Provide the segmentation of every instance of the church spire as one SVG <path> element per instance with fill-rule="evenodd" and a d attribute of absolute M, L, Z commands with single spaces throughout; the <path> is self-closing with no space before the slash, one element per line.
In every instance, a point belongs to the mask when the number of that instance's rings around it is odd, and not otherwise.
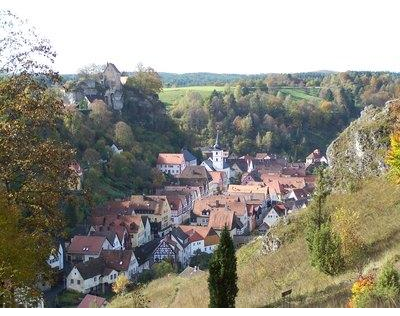
<path fill-rule="evenodd" d="M 217 133 L 215 143 L 213 147 L 215 149 L 221 149 L 219 142 L 219 130 L 217 130 Z"/>

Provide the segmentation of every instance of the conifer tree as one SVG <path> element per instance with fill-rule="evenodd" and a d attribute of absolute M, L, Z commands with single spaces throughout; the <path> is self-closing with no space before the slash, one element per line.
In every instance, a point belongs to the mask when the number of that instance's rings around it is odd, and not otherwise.
<path fill-rule="evenodd" d="M 209 307 L 226 308 L 231 308 L 235 307 L 235 299 L 238 291 L 237 282 L 237 275 L 235 251 L 233 241 L 226 226 L 225 227 L 221 234 L 219 246 L 213 255 L 210 262 L 209 271 L 208 285 L 210 297 Z"/>

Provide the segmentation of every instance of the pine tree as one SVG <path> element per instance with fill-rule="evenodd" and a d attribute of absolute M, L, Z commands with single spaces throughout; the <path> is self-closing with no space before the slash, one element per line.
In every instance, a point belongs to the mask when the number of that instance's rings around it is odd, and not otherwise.
<path fill-rule="evenodd" d="M 237 275 L 235 251 L 233 241 L 226 226 L 225 227 L 221 234 L 219 246 L 213 255 L 210 262 L 209 271 L 208 285 L 210 297 L 209 307 L 226 308 L 231 308 L 235 307 L 235 299 L 238 291 L 237 282 Z"/>

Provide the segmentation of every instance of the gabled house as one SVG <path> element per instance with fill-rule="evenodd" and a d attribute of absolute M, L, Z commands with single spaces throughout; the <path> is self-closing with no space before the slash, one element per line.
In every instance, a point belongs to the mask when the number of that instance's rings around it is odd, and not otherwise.
<path fill-rule="evenodd" d="M 213 228 L 215 232 L 216 232 L 219 236 L 226 225 L 231 237 L 235 235 L 237 235 L 237 231 L 241 231 L 243 229 L 243 225 L 233 212 L 221 209 L 212 212 L 209 219 L 208 227 Z"/>
<path fill-rule="evenodd" d="M 190 248 L 190 255 L 191 257 L 195 255 L 197 251 L 209 253 L 213 253 L 219 243 L 219 237 L 216 231 L 211 227 L 207 227 L 187 225 L 180 225 L 178 228 L 188 237 L 188 241 Z"/>
<path fill-rule="evenodd" d="M 170 174 L 175 176 L 180 174 L 186 167 L 187 165 L 183 153 L 159 153 L 157 160 L 156 168 L 162 172 L 165 173 Z"/>
<path fill-rule="evenodd" d="M 266 217 L 264 218 L 264 222 L 268 224 L 269 227 L 273 226 L 275 224 L 282 218 L 286 217 L 288 213 L 288 211 L 284 203 L 277 203 L 268 211 Z"/>
<path fill-rule="evenodd" d="M 196 166 L 197 164 L 197 159 L 191 152 L 186 149 L 182 149 L 181 153 L 183 154 L 185 162 L 186 162 L 186 166 Z"/>
<path fill-rule="evenodd" d="M 227 187 L 229 182 L 227 178 L 226 173 L 221 171 L 211 171 L 208 173 L 212 176 L 212 180 L 209 184 L 209 189 L 212 194 L 217 194 L 223 192 L 224 192 Z"/>
<path fill-rule="evenodd" d="M 125 275 L 129 279 L 133 279 L 137 275 L 139 266 L 133 250 L 103 250 L 100 257 L 104 259 L 108 268 L 113 270 L 118 271 L 119 275 Z"/>
<path fill-rule="evenodd" d="M 307 167 L 312 164 L 328 164 L 327 158 L 324 156 L 322 154 L 319 149 L 316 149 L 306 157 L 306 167 Z"/>
<path fill-rule="evenodd" d="M 311 197 L 310 194 L 303 189 L 298 189 L 294 188 L 296 189 L 292 189 L 286 194 L 285 199 L 294 199 L 295 201 L 300 200 L 306 200 L 310 198 Z"/>
<path fill-rule="evenodd" d="M 102 236 L 78 236 L 73 237 L 67 249 L 67 257 L 68 261 L 73 263 L 80 262 L 85 262 L 91 259 L 99 257 L 102 250 L 105 249 L 113 249 L 111 244 L 106 237 Z"/>
<path fill-rule="evenodd" d="M 154 239 L 149 242 L 141 246 L 134 249 L 135 256 L 138 262 L 138 272 L 139 274 L 146 270 L 150 269 L 154 262 L 153 253 L 160 241 L 160 239 Z"/>
<path fill-rule="evenodd" d="M 136 275 L 138 271 L 138 263 L 132 250 L 102 250 L 100 257 L 92 259 L 88 261 L 75 264 L 67 277 L 67 289 L 74 290 L 83 293 L 99 293 L 107 291 L 116 280 L 119 275 L 125 275 L 129 279 L 133 279 Z"/>
<path fill-rule="evenodd" d="M 66 288 L 69 290 L 73 290 L 82 293 L 103 293 L 114 283 L 118 276 L 118 272 L 116 270 L 108 268 L 103 258 L 98 257 L 85 262 L 81 262 L 74 265 L 72 269 L 68 275 L 66 279 Z"/>
<path fill-rule="evenodd" d="M 183 195 L 173 194 L 168 194 L 166 196 L 171 208 L 171 216 L 172 224 L 174 225 L 178 225 L 183 223 L 183 222 L 188 220 L 190 215 L 188 211 L 187 199 Z"/>
<path fill-rule="evenodd" d="M 176 242 L 172 240 L 170 236 L 166 236 L 162 239 L 161 239 L 159 243 L 153 252 L 153 259 L 155 263 L 159 262 L 163 260 L 169 260 L 175 265 L 179 263 L 179 253 L 180 251 L 178 246 Z"/>
<path fill-rule="evenodd" d="M 122 237 L 121 248 L 131 248 L 139 246 L 151 240 L 152 238 L 150 222 L 147 216 L 135 215 L 108 215 L 106 216 L 96 216 L 91 218 L 92 225 L 90 229 L 92 235 L 102 235 L 107 236 L 114 233 L 115 235 Z M 116 239 L 114 243 L 117 243 Z"/>
<path fill-rule="evenodd" d="M 130 205 L 133 209 L 135 214 L 145 216 L 149 219 L 152 232 L 155 236 L 162 237 L 166 235 L 170 232 L 172 227 L 171 216 L 171 208 L 166 196 L 160 195 L 132 195 L 130 199 Z"/>
<path fill-rule="evenodd" d="M 209 194 L 209 185 L 212 180 L 212 177 L 204 166 L 187 166 L 183 172 L 176 177 L 179 186 L 184 186 L 199 187 L 200 189 L 201 196 L 205 196 Z"/>
<path fill-rule="evenodd" d="M 247 209 L 245 199 L 235 196 L 219 195 L 214 196 L 210 196 L 196 201 L 194 207 L 193 212 L 192 223 L 197 225 L 204 226 L 209 226 L 209 220 L 213 212 L 221 210 L 231 212 L 235 214 L 235 218 L 239 219 L 241 223 L 241 227 L 236 230 L 235 229 L 235 233 L 242 234 L 249 231 L 249 218 L 247 213 Z"/>
<path fill-rule="evenodd" d="M 88 235 L 91 236 L 102 236 L 107 238 L 111 245 L 113 250 L 118 250 L 125 249 L 125 244 L 123 239 L 121 242 L 116 232 L 112 230 L 105 230 L 103 226 L 98 227 L 94 226 L 92 226 L 90 230 Z"/>

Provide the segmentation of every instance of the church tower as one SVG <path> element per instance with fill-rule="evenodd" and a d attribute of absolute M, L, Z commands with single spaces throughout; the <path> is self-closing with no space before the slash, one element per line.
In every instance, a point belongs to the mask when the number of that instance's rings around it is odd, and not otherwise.
<path fill-rule="evenodd" d="M 223 151 L 219 143 L 219 131 L 217 131 L 217 134 L 215 143 L 212 150 L 212 161 L 213 165 L 216 170 L 223 170 L 224 168 L 224 162 Z"/>

